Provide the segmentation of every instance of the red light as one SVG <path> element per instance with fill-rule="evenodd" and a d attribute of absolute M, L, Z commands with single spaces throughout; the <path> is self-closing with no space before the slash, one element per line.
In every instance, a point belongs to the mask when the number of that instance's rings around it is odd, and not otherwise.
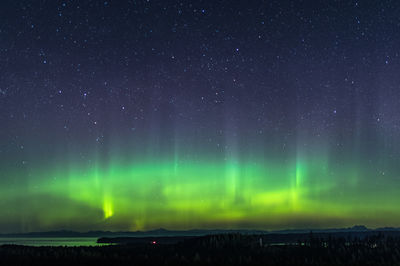
<path fill-rule="evenodd" d="M 150 243 L 154 245 L 158 243 L 156 241 L 152 241 L 152 242 Z"/>

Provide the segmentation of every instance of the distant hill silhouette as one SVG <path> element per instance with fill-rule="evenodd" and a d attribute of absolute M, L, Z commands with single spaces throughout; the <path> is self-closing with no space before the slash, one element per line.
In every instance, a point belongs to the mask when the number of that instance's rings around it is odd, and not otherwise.
<path fill-rule="evenodd" d="M 391 231 L 395 232 L 400 231 L 400 228 L 384 227 L 385 228 L 370 229 L 362 225 L 358 225 L 348 228 L 312 229 L 293 229 L 269 231 L 263 230 L 228 230 L 222 229 L 206 230 L 202 229 L 184 230 L 168 230 L 163 228 L 146 231 L 122 231 L 118 232 L 104 231 L 99 231 L 79 232 L 66 230 L 42 232 L 18 233 L 4 234 L 0 234 L 0 237 L 73 237 L 148 237 L 157 236 L 161 237 L 176 236 L 199 236 L 236 233 L 257 235 L 270 234 L 301 234 L 308 233 L 311 231 L 315 233 L 328 233 L 351 232 L 377 232 L 384 231 L 386 232 Z"/>

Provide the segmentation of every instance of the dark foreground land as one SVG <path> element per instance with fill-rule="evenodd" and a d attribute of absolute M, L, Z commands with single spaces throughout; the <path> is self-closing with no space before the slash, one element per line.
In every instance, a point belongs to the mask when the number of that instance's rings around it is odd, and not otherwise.
<path fill-rule="evenodd" d="M 400 237 L 381 233 L 361 236 L 348 234 L 347 236 L 315 235 L 311 234 L 305 235 L 291 236 L 288 243 L 272 244 L 270 240 L 275 237 L 252 235 L 231 234 L 182 238 L 142 238 L 138 240 L 120 239 L 115 242 L 126 243 L 117 245 L 94 247 L 33 247 L 9 245 L 0 246 L 0 265 L 400 265 Z M 294 237 L 300 238 L 297 242 L 293 241 Z M 105 243 L 111 239 L 103 239 Z"/>

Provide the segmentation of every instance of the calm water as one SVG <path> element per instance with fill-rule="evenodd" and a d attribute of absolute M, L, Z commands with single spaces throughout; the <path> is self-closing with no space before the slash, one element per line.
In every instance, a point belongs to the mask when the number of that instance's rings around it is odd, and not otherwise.
<path fill-rule="evenodd" d="M 58 238 L 53 238 L 0 238 L 0 245 L 13 244 L 19 245 L 36 246 L 95 246 L 106 245 L 104 244 L 100 244 L 96 243 L 97 239 L 98 238 Z"/>

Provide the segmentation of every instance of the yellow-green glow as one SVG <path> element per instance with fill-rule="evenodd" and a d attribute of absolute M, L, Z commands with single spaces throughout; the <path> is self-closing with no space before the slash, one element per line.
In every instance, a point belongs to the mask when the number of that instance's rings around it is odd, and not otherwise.
<path fill-rule="evenodd" d="M 113 217 L 113 207 L 111 201 L 111 200 L 106 198 L 104 201 L 103 205 L 104 217 L 106 219 L 111 217 L 112 215 Z"/>
<path fill-rule="evenodd" d="M 26 202 L 23 219 L 36 220 L 39 228 L 60 228 L 65 227 L 83 230 L 103 229 L 112 230 L 144 230 L 162 227 L 173 229 L 208 228 L 261 228 L 265 229 L 306 227 L 311 224 L 315 227 L 337 226 L 339 220 L 343 226 L 358 223 L 374 226 L 388 220 L 395 222 L 397 218 L 395 199 L 390 205 L 388 199 L 397 197 L 395 191 L 386 191 L 384 196 L 385 204 L 375 199 L 383 199 L 382 194 L 375 197 L 360 194 L 355 198 L 354 193 L 372 188 L 367 184 L 354 183 L 354 170 L 346 165 L 339 167 L 330 167 L 326 161 L 315 159 L 289 161 L 285 163 L 263 161 L 255 162 L 239 162 L 233 159 L 221 162 L 199 161 L 178 161 L 175 157 L 173 160 L 145 161 L 114 161 L 107 165 L 71 165 L 44 172 L 39 171 L 34 173 L 35 177 L 27 190 L 11 194 L 1 190 L 0 200 L 13 198 L 17 201 L 27 195 L 31 200 Z M 8 216 L 15 220 L 18 214 L 16 210 Z"/>

